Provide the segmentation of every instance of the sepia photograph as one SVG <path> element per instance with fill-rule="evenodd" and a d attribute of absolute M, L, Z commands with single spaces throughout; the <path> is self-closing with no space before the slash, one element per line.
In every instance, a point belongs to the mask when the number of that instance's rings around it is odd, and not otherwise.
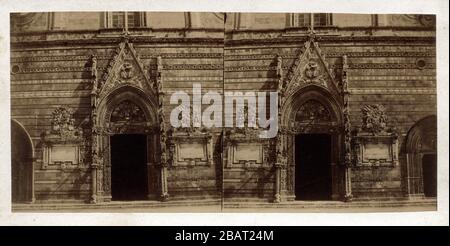
<path fill-rule="evenodd" d="M 437 212 L 439 198 L 446 199 L 448 212 L 448 151 L 443 157 L 447 163 L 439 163 L 441 136 L 448 142 L 448 124 L 445 137 L 439 132 L 438 73 L 448 74 L 448 67 L 437 67 L 437 34 L 440 20 L 435 13 L 369 12 L 313 11 L 296 7 L 294 11 L 230 11 L 226 8 L 212 11 L 140 9 L 115 8 L 54 10 L 10 11 L 5 18 L 9 24 L 9 69 L 2 68 L 9 77 L 6 95 L 8 115 L 2 113 L 2 122 L 10 132 L 2 135 L 2 145 L 10 149 L 10 155 L 1 160 L 11 171 L 0 174 L 10 185 L 0 199 L 8 201 L 9 214 L 107 213 L 181 213 L 237 215 L 252 213 L 268 214 L 349 213 L 353 214 L 382 213 Z M 439 179 L 439 170 L 445 170 L 445 180 Z M 438 192 L 440 184 L 447 185 L 443 193 Z"/>

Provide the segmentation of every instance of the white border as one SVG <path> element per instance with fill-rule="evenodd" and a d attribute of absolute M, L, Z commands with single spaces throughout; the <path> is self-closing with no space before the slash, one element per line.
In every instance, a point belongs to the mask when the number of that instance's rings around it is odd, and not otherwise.
<path fill-rule="evenodd" d="M 449 187 L 448 134 L 448 30 L 449 26 L 448 13 L 449 4 L 447 0 L 344 0 L 335 1 L 329 0 L 308 1 L 304 0 L 215 0 L 211 1 L 191 0 L 145 0 L 130 0 L 126 1 L 116 0 L 101 1 L 83 0 L 32 0 L 0 0 L 0 116 L 1 120 L 0 129 L 0 225 L 342 225 L 449 225 L 448 189 Z M 70 11 L 134 10 L 145 11 L 201 11 L 224 12 L 321 12 L 344 13 L 410 13 L 437 14 L 437 48 L 438 114 L 438 161 L 439 167 L 438 212 L 376 213 L 269 213 L 265 214 L 249 213 L 234 214 L 226 213 L 208 214 L 178 213 L 174 214 L 160 213 L 116 213 L 112 214 L 98 213 L 11 213 L 10 195 L 10 102 L 9 89 L 10 85 L 9 66 L 10 55 L 9 50 L 9 12 Z"/>

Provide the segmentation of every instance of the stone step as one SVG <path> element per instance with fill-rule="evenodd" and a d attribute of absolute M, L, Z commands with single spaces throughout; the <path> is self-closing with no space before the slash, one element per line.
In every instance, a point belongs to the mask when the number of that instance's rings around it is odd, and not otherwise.
<path fill-rule="evenodd" d="M 364 208 L 391 207 L 437 207 L 437 203 L 435 199 L 425 199 L 423 200 L 410 200 L 374 201 L 355 201 L 351 202 L 331 201 L 297 201 L 277 203 L 253 202 L 224 202 L 224 208 Z"/>
<path fill-rule="evenodd" d="M 183 211 L 183 208 L 204 207 L 217 208 L 218 210 L 222 208 L 227 209 L 251 208 L 256 209 L 270 208 L 274 209 L 278 208 L 283 209 L 321 209 L 362 208 L 379 208 L 412 207 L 426 207 L 429 209 L 438 208 L 436 199 L 399 200 L 383 200 L 361 201 L 344 202 L 340 201 L 294 201 L 275 203 L 254 199 L 233 199 L 233 201 L 227 201 L 223 202 L 219 199 L 205 199 L 203 200 L 181 200 L 161 202 L 162 201 L 114 201 L 106 203 L 93 204 L 79 203 L 45 203 L 23 204 L 12 204 L 12 211 L 17 212 L 36 211 L 43 210 L 52 211 L 65 210 L 69 211 L 76 210 L 80 210 L 125 209 L 165 208 L 179 208 Z"/>
<path fill-rule="evenodd" d="M 220 199 L 207 199 L 203 200 L 187 200 L 167 201 L 163 202 L 159 201 L 115 201 L 104 203 L 93 204 L 81 203 L 45 203 L 23 204 L 12 204 L 12 211 L 18 212 L 16 211 L 57 210 L 66 210 L 101 209 L 135 208 L 151 208 L 174 207 L 183 207 L 206 206 L 215 206 L 220 207 L 221 203 Z"/>

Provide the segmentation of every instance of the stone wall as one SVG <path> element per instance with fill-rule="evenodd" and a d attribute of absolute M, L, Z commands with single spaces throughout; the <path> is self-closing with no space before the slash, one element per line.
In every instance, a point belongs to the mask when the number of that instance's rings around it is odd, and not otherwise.
<path fill-rule="evenodd" d="M 435 30 L 410 16 L 394 15 L 379 15 L 376 20 L 380 26 L 368 27 L 373 24 L 374 17 L 370 15 L 349 15 L 339 14 L 333 16 L 333 23 L 338 26 L 316 28 L 315 38 L 330 69 L 339 82 L 342 69 L 342 58 L 345 54 L 348 58 L 349 117 L 353 128 L 362 127 L 361 108 L 366 105 L 381 104 L 386 109 L 387 127 L 395 129 L 399 136 L 399 164 L 391 167 L 353 167 L 351 177 L 353 195 L 358 198 L 373 197 L 396 197 L 405 195 L 405 170 L 406 162 L 405 143 L 408 131 L 416 122 L 430 115 L 436 115 L 436 93 Z M 91 88 L 90 57 L 95 54 L 100 78 L 104 73 L 122 39 L 123 31 L 102 29 L 102 13 L 89 13 L 86 18 L 80 18 L 80 13 L 54 14 L 43 13 L 30 16 L 22 16 L 22 24 L 13 26 L 11 40 L 11 117 L 22 125 L 31 137 L 35 151 L 34 156 L 34 191 L 36 200 L 90 200 L 92 176 L 88 167 L 69 169 L 42 169 L 43 151 L 41 134 L 51 130 L 51 116 L 56 107 L 65 106 L 74 110 L 75 125 L 88 131 L 91 111 Z M 146 13 L 148 28 L 134 29 L 129 30 L 129 41 L 134 47 L 149 78 L 155 78 L 157 57 L 161 57 L 163 64 L 163 90 L 166 94 L 163 103 L 166 120 L 175 106 L 170 104 L 170 95 L 176 91 L 185 91 L 192 97 L 192 87 L 195 82 L 201 85 L 203 93 L 212 90 L 221 93 L 235 91 L 276 91 L 278 86 L 277 69 L 277 55 L 282 57 L 282 68 L 286 72 L 293 67 L 310 35 L 305 29 L 286 29 L 286 14 L 227 14 L 224 33 L 224 16 L 212 13 L 191 13 L 187 19 L 185 13 Z M 273 160 L 263 158 L 264 163 L 250 168 L 238 165 L 225 167 L 223 160 L 226 150 L 221 150 L 224 137 L 221 129 L 210 129 L 214 151 L 213 166 L 169 166 L 167 178 L 169 194 L 175 198 L 218 197 L 223 190 L 225 197 L 251 197 L 269 199 L 273 198 L 276 180 Z M 265 155 L 274 155 L 273 145 Z M 168 121 L 166 127 L 171 128 Z"/>

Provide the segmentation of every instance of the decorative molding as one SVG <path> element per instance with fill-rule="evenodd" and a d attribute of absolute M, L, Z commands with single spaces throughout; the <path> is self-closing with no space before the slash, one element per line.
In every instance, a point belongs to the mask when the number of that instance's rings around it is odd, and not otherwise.
<path fill-rule="evenodd" d="M 356 89 L 349 89 L 349 92 L 354 95 L 367 95 L 371 94 L 386 95 L 406 95 L 410 94 L 413 95 L 417 94 L 430 95 L 436 95 L 438 91 L 434 88 L 400 88 L 402 89 L 396 88 L 364 88 L 358 89 L 360 88 Z"/>
<path fill-rule="evenodd" d="M 168 64 L 164 65 L 164 67 L 165 70 L 223 70 L 223 64 Z"/>
<path fill-rule="evenodd" d="M 52 73 L 75 72 L 91 72 L 92 68 L 88 67 L 30 67 L 24 68 L 20 67 L 20 69 L 14 74 L 39 73 Z M 169 64 L 164 66 L 164 70 L 223 70 L 223 64 L 173 64 L 171 65 Z M 258 67 L 244 67 L 228 68 L 228 70 L 240 70 L 244 71 L 249 70 L 273 70 L 277 69 L 264 66 Z M 155 70 L 157 65 L 147 65 L 142 67 L 143 69 L 148 70 Z M 97 70 L 101 71 L 105 71 L 105 74 L 109 70 L 109 66 L 105 68 L 101 67 L 97 67 Z"/>
<path fill-rule="evenodd" d="M 170 76 L 165 76 L 164 80 L 168 82 L 190 82 L 209 81 L 222 81 L 223 79 L 223 77 L 219 76 L 221 77 L 201 76 L 176 76 L 168 77 Z"/>
<path fill-rule="evenodd" d="M 354 163 L 356 167 L 373 167 L 384 166 L 393 167 L 398 165 L 398 136 L 395 132 L 387 133 L 380 135 L 374 135 L 369 133 L 359 132 L 355 132 L 352 141 L 354 152 Z"/>
<path fill-rule="evenodd" d="M 226 168 L 230 168 L 237 167 L 249 169 L 256 168 L 269 168 L 274 165 L 276 158 L 276 154 L 274 153 L 275 143 L 275 139 L 263 139 L 258 137 L 258 131 L 251 129 L 242 132 L 238 132 L 235 130 L 227 130 L 224 142 L 225 158 Z M 246 153 L 243 155 L 238 154 L 243 151 Z M 254 153 L 250 153 L 244 151 L 251 151 Z M 257 154 L 253 151 L 257 150 Z"/>
<path fill-rule="evenodd" d="M 89 85 L 93 82 L 92 81 L 91 79 L 61 79 L 57 78 L 59 79 L 52 79 L 32 80 L 13 80 L 12 79 L 11 84 L 16 85 L 38 85 L 57 84 L 84 84 Z"/>
<path fill-rule="evenodd" d="M 406 44 L 404 43 L 424 43 L 435 44 L 436 38 L 431 36 L 427 37 L 421 36 L 359 36 L 317 36 L 317 41 L 333 43 L 346 42 L 382 42 L 386 43 L 391 42 Z M 246 45 L 257 45 L 261 44 L 266 45 L 274 44 L 299 43 L 304 42 L 308 40 L 308 35 L 297 37 L 278 37 L 274 38 L 254 39 L 225 39 L 225 45 L 229 47 L 233 46 Z"/>
<path fill-rule="evenodd" d="M 158 57 L 159 56 L 164 59 L 179 59 L 200 58 L 207 58 L 211 59 L 215 58 L 220 59 L 224 57 L 223 53 L 156 53 L 148 54 L 143 53 L 141 56 L 142 59 L 153 59 Z"/>
<path fill-rule="evenodd" d="M 415 75 L 411 76 L 405 75 L 407 76 L 401 75 L 395 75 L 391 76 L 377 75 L 373 76 L 369 75 L 365 76 L 352 75 L 352 81 L 363 81 L 361 80 L 368 81 L 374 80 L 387 81 L 400 81 L 417 80 L 430 81 L 434 81 L 436 80 L 436 76 L 431 76 Z"/>
<path fill-rule="evenodd" d="M 348 65 L 348 69 L 418 69 L 417 64 L 415 63 L 354 63 Z M 224 69 L 225 72 L 229 72 L 250 71 L 276 71 L 278 67 L 274 66 L 245 66 L 227 67 L 227 65 Z M 432 63 L 428 63 L 421 69 L 435 69 L 436 65 Z M 284 65 L 283 69 L 289 70 L 290 67 Z M 311 61 L 314 62 L 316 61 Z"/>
<path fill-rule="evenodd" d="M 275 87 L 276 86 L 278 81 L 278 78 L 255 78 L 241 77 L 237 77 L 231 78 L 228 77 L 223 79 L 227 84 L 232 83 L 254 83 L 273 83 Z"/>
<path fill-rule="evenodd" d="M 414 51 L 392 52 L 346 52 L 329 51 L 325 52 L 326 57 L 335 58 L 341 58 L 344 54 L 348 57 L 435 57 L 437 53 L 433 52 L 418 52 Z M 226 55 L 223 57 L 225 61 L 244 60 L 271 60 L 276 58 L 277 54 L 254 54 L 248 55 L 250 54 L 234 55 Z M 298 57 L 289 53 L 284 53 L 280 55 L 284 59 L 294 59 Z"/>
<path fill-rule="evenodd" d="M 63 61 L 85 61 L 91 57 L 91 55 L 64 55 L 56 54 L 52 56 L 29 56 L 11 57 L 11 63 L 30 62 L 42 62 Z M 107 55 L 96 55 L 97 59 L 102 60 L 107 60 L 111 57 Z"/>
<path fill-rule="evenodd" d="M 33 40 L 33 36 L 21 36 L 13 34 L 12 36 L 11 49 L 16 50 L 29 47 L 43 47 L 56 46 L 79 45 L 83 46 L 88 45 L 97 45 L 106 44 L 113 45 L 119 43 L 122 39 L 122 31 L 114 34 L 114 37 L 98 37 L 94 34 L 89 38 L 81 38 L 73 39 L 72 34 L 77 34 L 81 37 L 87 33 L 89 37 L 89 32 L 85 30 L 84 34 L 75 33 L 66 33 L 59 31 L 59 33 L 64 33 L 60 39 L 56 40 L 50 39 L 53 32 L 47 32 L 41 33 L 49 40 Z M 188 38 L 182 37 L 166 38 L 162 38 L 151 36 L 141 37 L 129 36 L 129 41 L 133 43 L 154 44 L 191 44 L 224 47 L 223 38 Z M 68 35 L 65 39 L 64 34 Z M 18 40 L 19 36 L 21 40 Z"/>
<path fill-rule="evenodd" d="M 11 63 L 30 62 L 40 62 L 63 61 L 85 61 L 91 56 L 87 55 L 64 55 L 56 54 L 53 56 L 35 56 L 11 57 Z M 223 58 L 223 53 L 156 53 L 146 54 L 144 53 L 140 55 L 140 59 L 154 59 L 159 56 L 165 59 L 194 59 L 203 58 L 212 59 L 216 58 L 219 59 Z M 96 55 L 98 60 L 109 60 L 111 56 L 107 55 Z M 140 50 L 144 48 L 139 47 Z"/>
<path fill-rule="evenodd" d="M 81 90 L 79 91 L 44 91 L 24 92 L 12 92 L 11 94 L 11 98 L 14 99 L 35 98 L 48 98 L 69 97 L 88 97 L 90 94 L 91 90 Z"/>
<path fill-rule="evenodd" d="M 193 134 L 174 133 L 170 139 L 169 151 L 171 158 L 171 167 L 183 167 L 206 166 L 212 166 L 213 158 L 213 148 L 212 135 L 207 133 L 200 133 L 192 135 Z"/>
<path fill-rule="evenodd" d="M 224 68 L 224 72 L 232 72 L 249 71 L 275 71 L 279 68 L 276 66 L 225 66 Z M 282 68 L 287 70 L 290 68 L 286 66 Z"/>
<path fill-rule="evenodd" d="M 417 64 L 415 63 L 356 63 L 352 64 L 349 64 L 349 69 L 418 69 Z M 427 63 L 420 69 L 435 69 L 436 65 L 432 63 Z"/>
<path fill-rule="evenodd" d="M 34 73 L 53 73 L 72 72 L 90 72 L 92 68 L 88 67 L 29 67 L 23 68 L 21 67 L 19 71 L 15 73 L 17 74 Z"/>
<path fill-rule="evenodd" d="M 341 57 L 345 55 L 348 57 L 435 57 L 436 55 L 435 51 L 431 52 L 426 52 L 404 51 L 402 52 L 326 52 L 327 57 Z"/>

